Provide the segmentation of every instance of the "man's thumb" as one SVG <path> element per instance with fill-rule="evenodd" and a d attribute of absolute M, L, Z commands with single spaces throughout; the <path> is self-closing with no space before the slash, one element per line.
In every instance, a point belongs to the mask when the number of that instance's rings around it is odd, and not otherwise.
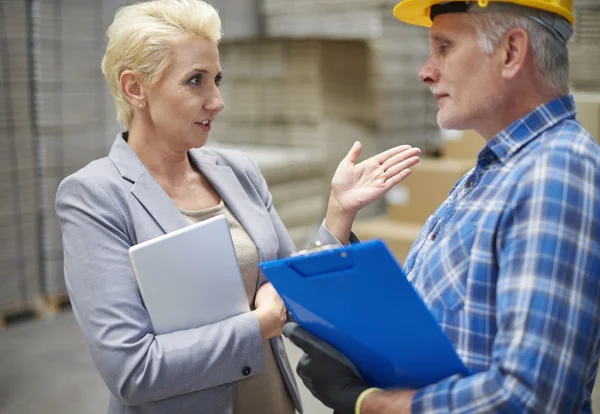
<path fill-rule="evenodd" d="M 349 358 L 337 349 L 326 342 L 316 337 L 304 329 L 294 322 L 289 322 L 284 327 L 284 335 L 307 354 L 314 358 L 317 357 L 325 357 L 334 360 L 348 369 L 355 375 L 360 378 L 361 375 L 356 367 Z"/>
<path fill-rule="evenodd" d="M 297 346 L 302 349 L 307 353 L 310 354 L 314 353 L 315 347 L 314 345 L 317 340 L 313 335 L 301 327 L 297 323 L 289 322 L 285 324 L 283 331 L 284 335 L 293 343 Z"/>

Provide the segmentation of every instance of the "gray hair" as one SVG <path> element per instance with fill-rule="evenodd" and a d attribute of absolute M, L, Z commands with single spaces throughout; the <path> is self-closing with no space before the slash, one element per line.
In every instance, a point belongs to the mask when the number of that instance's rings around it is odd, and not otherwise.
<path fill-rule="evenodd" d="M 567 46 L 561 42 L 544 27 L 530 18 L 514 13 L 487 13 L 483 14 L 468 14 L 464 16 L 476 29 L 479 39 L 479 45 L 486 54 L 492 54 L 504 36 L 510 29 L 518 27 L 523 29 L 528 33 L 531 44 L 531 48 L 537 64 L 540 77 L 547 89 L 543 92 L 548 94 L 561 96 L 569 93 L 569 60 Z"/>

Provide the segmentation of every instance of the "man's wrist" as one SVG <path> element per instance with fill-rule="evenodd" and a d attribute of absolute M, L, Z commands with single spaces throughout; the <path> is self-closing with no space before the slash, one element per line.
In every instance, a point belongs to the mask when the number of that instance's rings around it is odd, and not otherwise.
<path fill-rule="evenodd" d="M 400 390 L 377 392 L 373 392 L 366 395 L 361 402 L 360 409 L 360 414 L 386 414 L 390 413 L 397 414 L 410 414 L 412 409 L 412 400 L 417 390 L 405 389 L 400 389 Z"/>
<path fill-rule="evenodd" d="M 355 414 L 361 414 L 361 407 L 362 403 L 366 397 L 370 394 L 374 392 L 381 392 L 382 390 L 378 388 L 374 387 L 365 390 L 360 394 L 355 404 Z"/>

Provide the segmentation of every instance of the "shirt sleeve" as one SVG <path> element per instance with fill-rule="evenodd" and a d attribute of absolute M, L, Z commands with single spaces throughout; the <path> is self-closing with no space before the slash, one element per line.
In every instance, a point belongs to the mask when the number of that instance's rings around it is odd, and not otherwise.
<path fill-rule="evenodd" d="M 588 386 L 597 366 L 600 318 L 600 175 L 596 161 L 565 151 L 550 151 L 537 158 L 521 179 L 500 221 L 495 254 L 499 269 L 495 296 L 497 332 L 492 348 L 492 363 L 489 369 L 468 377 L 454 376 L 419 390 L 412 400 L 412 413 L 551 412 L 559 413 L 589 411 L 590 390 Z"/>

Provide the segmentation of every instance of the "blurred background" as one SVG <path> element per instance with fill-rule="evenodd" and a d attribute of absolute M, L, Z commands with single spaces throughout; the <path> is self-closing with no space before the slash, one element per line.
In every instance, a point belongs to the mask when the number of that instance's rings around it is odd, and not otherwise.
<path fill-rule="evenodd" d="M 331 174 L 356 139 L 363 143 L 363 158 L 403 142 L 421 147 L 425 156 L 409 180 L 391 190 L 387 198 L 363 210 L 354 230 L 362 239 L 383 238 L 402 262 L 422 225 L 457 180 L 472 167 L 484 141 L 473 132 L 441 131 L 436 122 L 436 104 L 427 87 L 420 83 L 416 74 L 429 55 L 428 30 L 399 23 L 392 15 L 393 0 L 213 0 L 223 20 L 224 37 L 220 49 L 225 80 L 221 88 L 227 107 L 214 124 L 209 146 L 241 148 L 258 162 L 272 190 L 274 203 L 298 247 L 305 247 L 325 213 Z M 59 181 L 94 159 L 105 156 L 121 126 L 117 124 L 114 105 L 100 68 L 106 41 L 105 32 L 117 7 L 131 3 L 125 0 L 0 0 L 0 414 L 42 413 L 105 413 L 109 394 L 94 367 L 70 309 L 62 271 L 62 245 L 53 203 Z M 575 0 L 576 32 L 571 42 L 571 83 L 580 113 L 577 117 L 598 140 L 600 135 L 600 0 Z M 306 414 L 330 413 L 302 387 Z M 296 347 L 287 344 L 294 366 L 300 355 Z M 595 395 L 595 410 L 600 411 L 600 399 Z"/>

